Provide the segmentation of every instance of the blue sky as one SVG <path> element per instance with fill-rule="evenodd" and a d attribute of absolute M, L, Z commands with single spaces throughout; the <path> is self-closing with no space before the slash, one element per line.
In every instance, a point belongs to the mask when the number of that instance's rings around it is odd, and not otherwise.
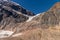
<path fill-rule="evenodd" d="M 36 14 L 39 13 L 47 11 L 48 9 L 52 7 L 52 5 L 56 3 L 58 1 L 60 1 L 60 0 L 13 0 L 13 1 L 18 3 L 23 7 L 28 10 L 29 10 L 34 13 Z"/>

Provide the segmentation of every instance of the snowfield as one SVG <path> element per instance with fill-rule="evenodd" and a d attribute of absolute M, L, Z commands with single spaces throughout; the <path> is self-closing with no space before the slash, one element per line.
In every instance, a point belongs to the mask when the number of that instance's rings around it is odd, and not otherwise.
<path fill-rule="evenodd" d="M 0 38 L 5 38 L 10 36 L 15 32 L 4 30 L 0 30 Z"/>

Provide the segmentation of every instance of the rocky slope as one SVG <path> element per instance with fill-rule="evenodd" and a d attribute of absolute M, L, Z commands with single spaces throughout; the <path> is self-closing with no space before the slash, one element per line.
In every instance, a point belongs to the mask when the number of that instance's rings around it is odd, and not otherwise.
<path fill-rule="evenodd" d="M 40 13 L 42 14 L 36 14 L 39 15 L 35 17 L 29 22 L 24 24 L 22 27 L 25 26 L 26 29 L 31 29 L 39 28 L 46 29 L 50 27 L 54 27 L 58 25 L 60 25 L 60 2 L 56 3 L 56 4 L 51 7 L 53 8 L 49 8 L 51 9 L 46 12 Z M 28 25 L 28 23 L 29 23 L 29 24 Z M 27 27 L 28 28 L 26 28 L 26 27 Z"/>
<path fill-rule="evenodd" d="M 44 28 L 45 26 L 49 27 L 50 26 L 55 26 L 60 24 L 60 2 L 56 3 L 56 4 L 52 6 L 52 9 L 51 7 L 49 11 L 48 9 L 48 11 L 41 14 L 33 19 L 34 20 L 39 23 L 35 24 L 38 25 L 39 25 Z"/>
<path fill-rule="evenodd" d="M 29 22 L 24 24 L 25 25 L 19 25 L 22 26 L 26 31 L 23 32 L 23 34 L 17 37 L 15 37 L 11 38 L 11 37 L 8 39 L 5 40 L 60 40 L 60 15 L 59 17 L 60 13 L 60 2 L 59 2 L 55 4 L 51 9 L 46 12 L 45 12 L 34 18 L 33 19 L 33 20 Z M 29 24 L 28 25 L 28 23 L 29 23 Z"/>
<path fill-rule="evenodd" d="M 17 25 L 21 25 L 18 23 L 22 23 L 26 22 L 27 19 L 28 21 L 29 17 L 29 16 L 33 16 L 34 14 L 31 12 L 25 9 L 16 3 L 12 2 L 7 0 L 8 1 L 0 0 L 0 29 L 7 29 L 5 30 L 9 29 L 8 30 L 10 29 L 11 30 L 15 28 Z M 12 29 L 11 29 L 11 28 L 12 28 Z"/>

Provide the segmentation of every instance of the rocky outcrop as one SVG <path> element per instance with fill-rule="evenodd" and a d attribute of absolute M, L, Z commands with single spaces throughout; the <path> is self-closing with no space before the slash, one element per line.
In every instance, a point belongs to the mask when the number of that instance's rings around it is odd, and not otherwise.
<path fill-rule="evenodd" d="M 9 1 L 5 1 L 1 0 L 0 3 L 0 29 L 3 30 L 1 29 L 5 30 L 4 29 L 8 30 L 12 30 L 13 29 L 14 30 L 15 26 L 16 28 L 18 24 L 19 25 L 22 23 L 26 22 L 29 18 L 29 16 L 33 16 L 34 14 L 31 12 L 25 9 L 19 5 L 13 2 Z M 20 26 L 18 26 L 18 27 L 19 27 Z"/>
<path fill-rule="evenodd" d="M 0 5 L 4 5 L 3 6 L 9 7 L 8 10 L 9 8 L 22 13 L 23 14 L 25 14 L 31 16 L 35 15 L 35 14 L 27 10 L 16 3 L 11 1 L 6 2 L 8 1 L 0 1 Z"/>

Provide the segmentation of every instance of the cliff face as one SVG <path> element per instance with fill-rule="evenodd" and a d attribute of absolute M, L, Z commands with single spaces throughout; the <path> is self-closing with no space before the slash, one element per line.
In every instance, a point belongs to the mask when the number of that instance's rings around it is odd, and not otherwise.
<path fill-rule="evenodd" d="M 27 19 L 28 21 L 29 17 L 29 16 L 33 16 L 34 14 L 31 12 L 23 8 L 19 5 L 13 2 L 7 1 L 3 1 L 1 0 L 0 3 L 0 29 L 8 29 L 9 30 L 10 29 L 11 31 L 11 27 L 13 30 L 18 24 L 21 25 L 18 23 L 22 23 L 26 22 Z"/>
<path fill-rule="evenodd" d="M 16 3 L 8 0 L 8 1 L 0 1 L 0 5 L 2 5 L 5 6 L 7 9 L 6 10 L 8 9 L 9 10 L 11 9 L 11 10 L 14 10 L 22 13 L 22 14 L 26 14 L 26 15 L 33 16 L 35 14 L 25 9 L 18 4 Z M 11 8 L 9 9 L 9 8 Z"/>

